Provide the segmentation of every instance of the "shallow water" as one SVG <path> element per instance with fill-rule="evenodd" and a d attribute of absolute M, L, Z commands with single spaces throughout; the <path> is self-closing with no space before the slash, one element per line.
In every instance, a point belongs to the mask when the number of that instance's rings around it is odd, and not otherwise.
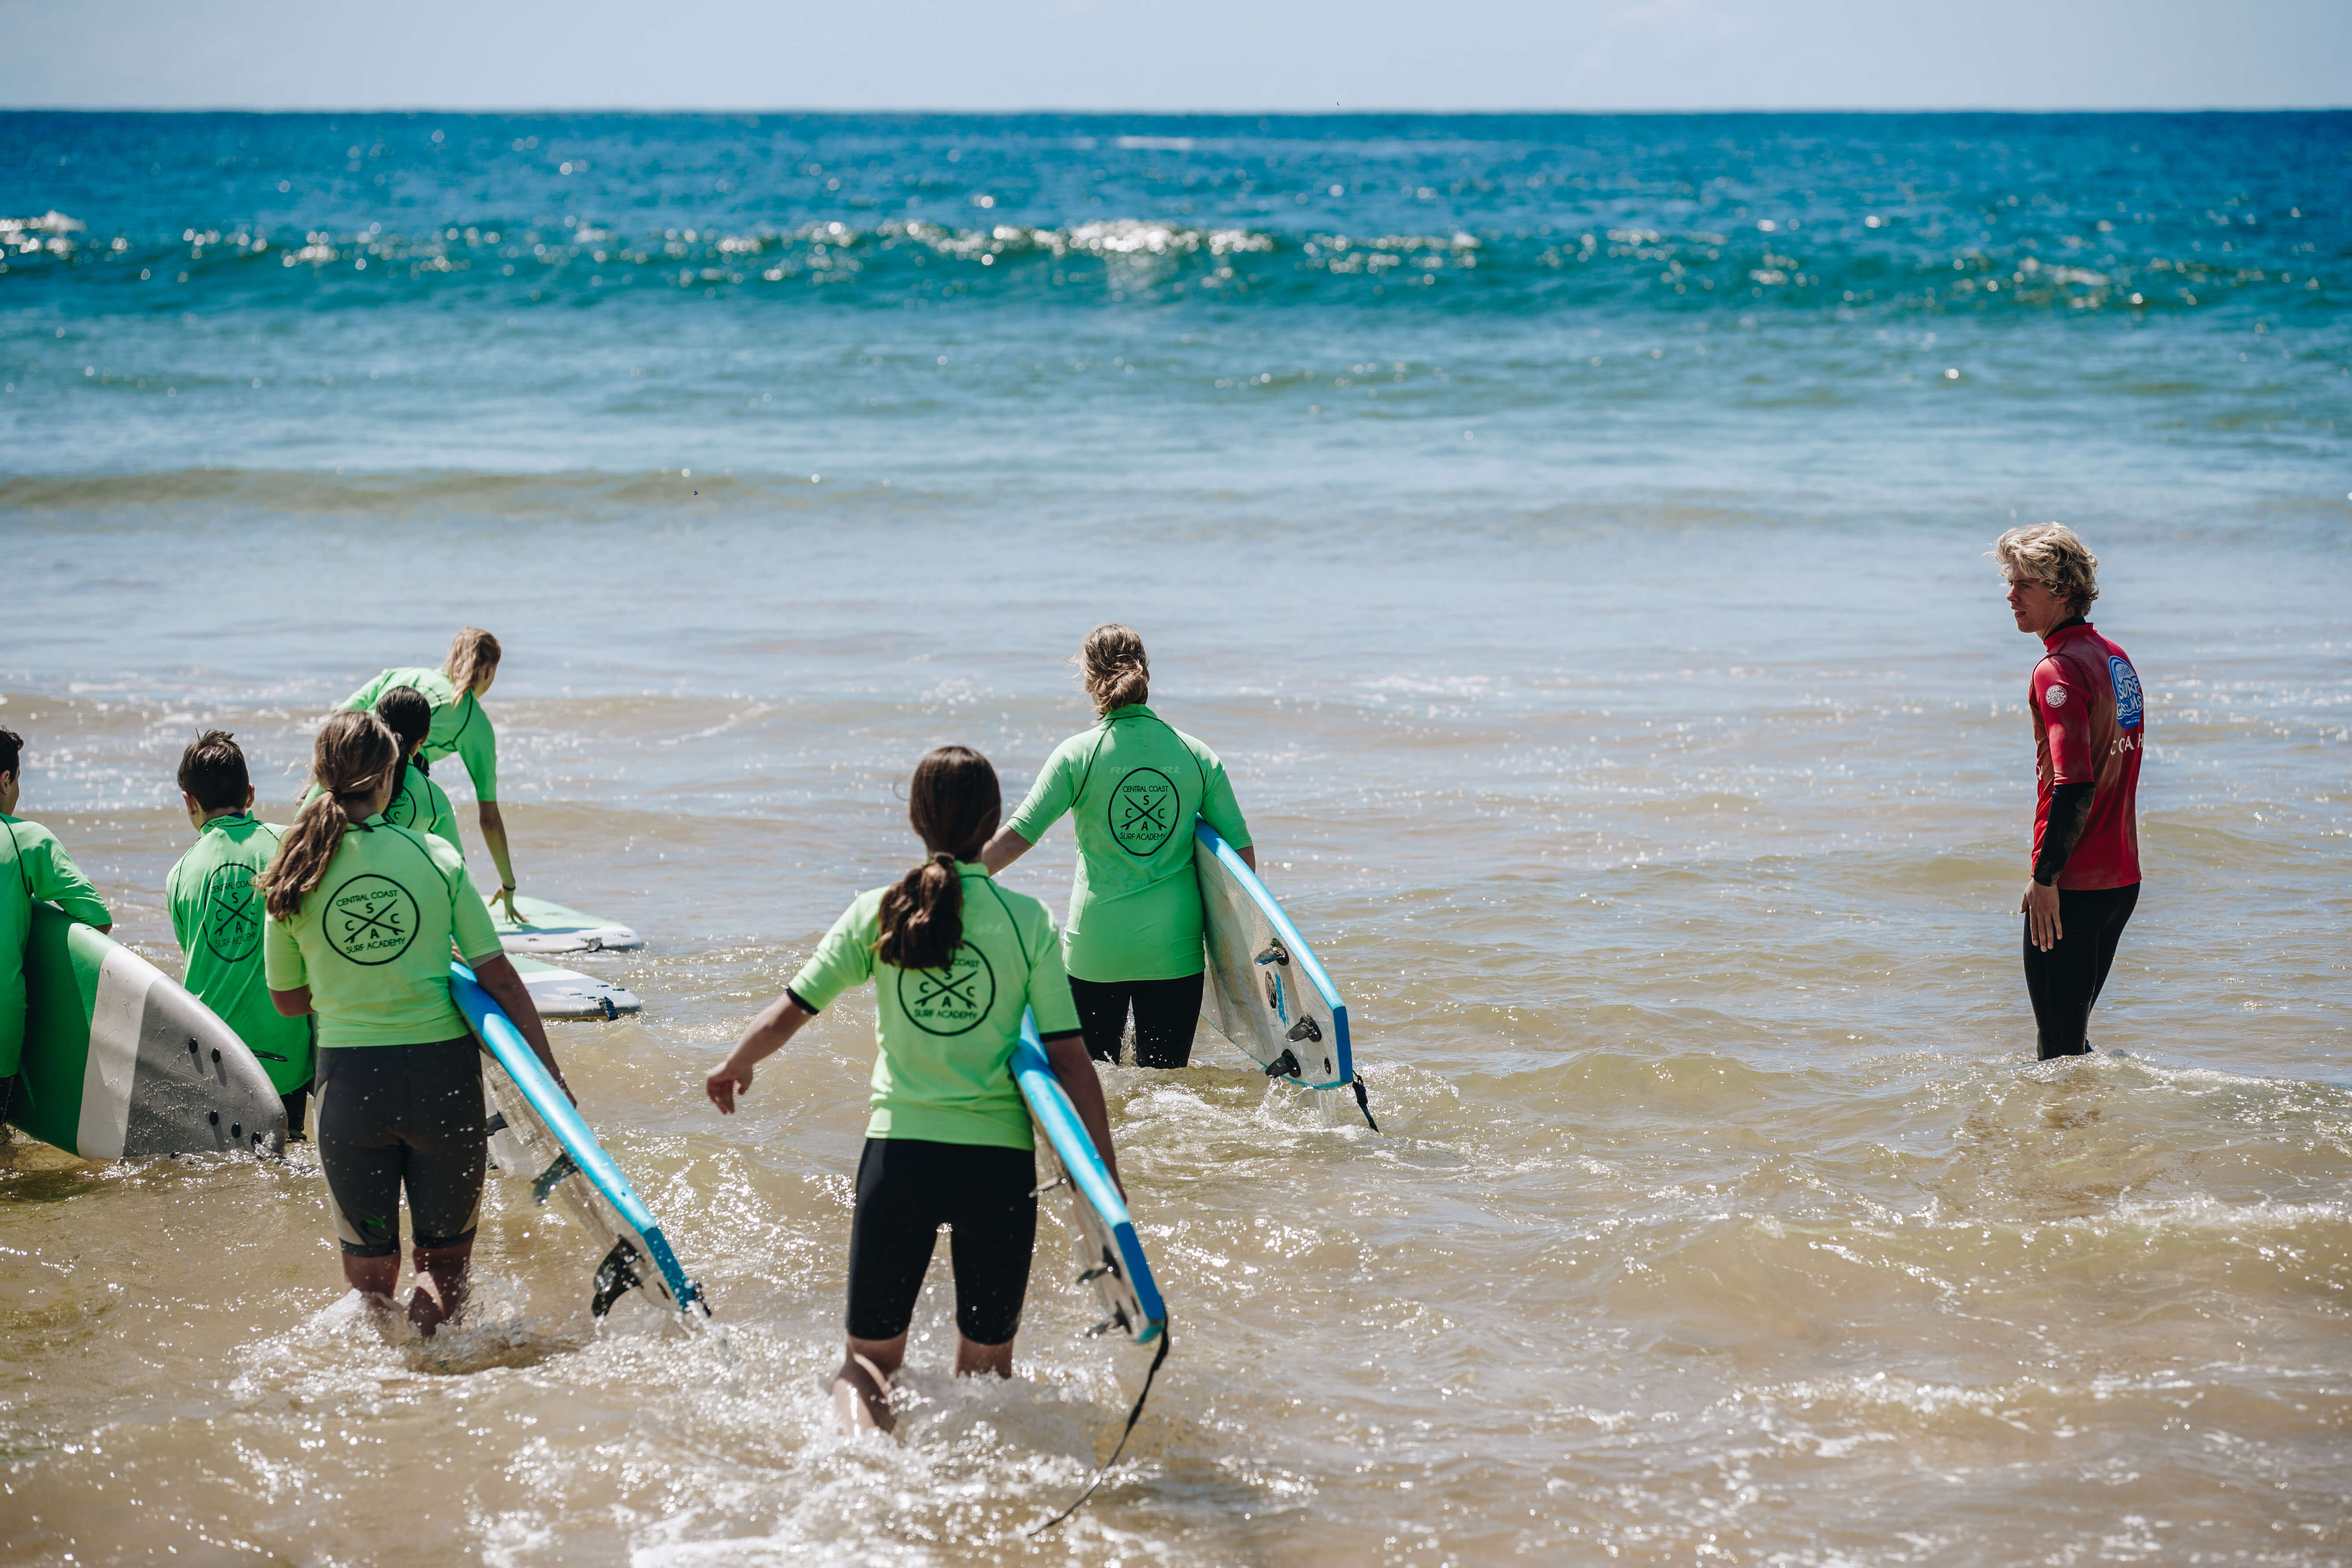
<path fill-rule="evenodd" d="M 282 809 L 319 711 L 386 663 L 429 661 L 456 623 L 493 626 L 510 652 L 490 703 L 524 885 L 641 928 L 648 948 L 581 962 L 646 998 L 641 1017 L 555 1029 L 572 1083 L 725 1318 L 733 1360 L 630 1309 L 600 1332 L 585 1311 L 590 1256 L 561 1223 L 497 1194 L 468 1326 L 435 1342 L 389 1342 L 341 1301 L 312 1163 L 95 1167 L 27 1152 L 0 1181 L 0 1552 L 16 1561 L 1287 1563 L 2343 1562 L 2352 1430 L 2347 716 L 2344 325 L 2331 307 L 2284 319 L 2249 295 L 2137 321 L 2107 302 L 1906 324 L 1972 342 L 2016 373 L 1948 418 L 1843 377 L 1895 324 L 1790 300 L 1753 326 L 1620 290 L 1390 312 L 1323 271 L 1265 308 L 982 294 L 866 308 L 687 291 L 562 319 L 582 360 L 676 349 L 641 404 L 575 399 L 448 352 L 521 304 L 415 290 L 359 304 L 215 298 L 187 318 L 117 309 L 91 268 L 0 277 L 0 331 L 19 346 L 61 325 L 139 354 L 326 360 L 373 341 L 445 367 L 429 390 L 289 388 L 250 418 L 218 402 L 118 418 L 96 384 L 0 416 L 10 608 L 0 618 L 0 721 L 32 740 L 25 810 L 67 839 L 142 952 L 176 969 L 160 889 L 186 837 L 168 773 L 196 727 L 235 728 Z M 1110 1448 L 1143 1358 L 1098 1340 L 1046 1225 L 1013 1384 L 956 1383 L 945 1279 L 919 1309 L 903 1442 L 843 1441 L 826 1425 L 872 1011 L 847 1001 L 763 1073 L 737 1121 L 707 1110 L 698 1078 L 848 900 L 907 863 L 902 781 L 930 743 L 978 744 L 1014 793 L 1086 712 L 1060 661 L 1106 616 L 1150 639 L 1157 707 L 1226 758 L 1268 872 L 1347 993 L 1381 1134 L 1342 1103 L 1270 1088 L 1219 1042 L 1187 1073 L 1106 1075 L 1129 1186 L 1171 1307 L 1174 1349 L 1120 1470 L 1061 1532 L 1026 1541 Z M 2036 1066 L 2016 948 L 2032 773 L 2019 638 L 1983 551 L 2013 508 L 2082 526 L 2105 558 L 2099 626 L 2134 653 L 2151 706 L 2141 817 L 2147 886 L 2083 1061 Z M 883 319 L 905 342 L 992 341 L 1007 354 L 965 398 L 867 414 L 913 371 L 793 383 L 796 424 L 754 428 L 709 413 L 729 332 L 845 344 Z M 1403 412 L 1266 413 L 1220 401 L 1213 347 L 1256 340 L 1414 363 L 1414 340 L 1453 357 Z M 2344 122 L 2279 117 L 2174 143 L 2168 203 L 2201 212 L 2211 181 L 2316 213 L 2345 174 L 2298 151 Z M 1705 324 L 1810 392 L 1779 403 L 1687 355 L 1617 364 L 1626 416 L 1563 386 L 1569 337 L 1691 342 Z M 1983 138 L 1873 121 L 1818 121 L 1842 168 L 1910 158 L 1920 188 L 1973 187 Z M 1016 343 L 1035 361 L 1150 354 L 1115 395 L 1001 374 Z M 1007 878 L 1059 906 L 1071 853 L 1059 832 Z M 1523 159 L 1492 124 L 1442 123 L 1447 159 Z M 1476 207 L 1444 216 L 1507 252 L 1518 217 Z M 1756 122 L 1663 122 L 1643 135 L 1738 142 Z M 1318 157 L 1405 156 L 1345 124 Z M 2168 385 L 2115 383 L 2105 355 L 2167 364 Z M 1069 227 L 1084 201 L 1045 192 L 1023 223 Z M 856 458 L 811 485 L 791 441 Z M 1332 364 L 1280 396 L 1338 409 Z M 2258 381 L 2233 344 L 2285 355 Z M 709 153 L 728 127 L 664 131 Z M 2090 122 L 2121 147 L 2149 121 Z"/>

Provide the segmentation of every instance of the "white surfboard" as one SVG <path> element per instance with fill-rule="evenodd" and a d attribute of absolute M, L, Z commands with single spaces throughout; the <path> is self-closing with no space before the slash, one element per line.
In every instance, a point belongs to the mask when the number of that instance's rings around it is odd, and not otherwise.
<path fill-rule="evenodd" d="M 633 950 L 644 947 L 644 938 L 625 925 L 527 895 L 518 895 L 515 902 L 520 920 L 507 920 L 502 906 L 486 896 L 502 947 L 510 953 L 551 954 Z"/>
<path fill-rule="evenodd" d="M 641 1011 L 644 1003 L 631 991 L 605 980 L 516 954 L 510 958 L 541 1018 L 563 1020 L 610 1019 Z"/>
<path fill-rule="evenodd" d="M 1354 1065 L 1347 1009 L 1337 986 L 1295 924 L 1254 871 L 1206 821 L 1195 821 L 1195 858 L 1203 910 L 1207 981 L 1203 994 L 1203 1016 L 1267 1074 L 1318 1089 L 1351 1089 L 1369 1125 L 1378 1131 Z"/>

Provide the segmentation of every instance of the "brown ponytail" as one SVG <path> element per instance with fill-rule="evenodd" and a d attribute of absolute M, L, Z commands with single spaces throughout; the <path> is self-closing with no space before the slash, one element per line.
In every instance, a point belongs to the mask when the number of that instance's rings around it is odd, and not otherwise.
<path fill-rule="evenodd" d="M 252 882 L 265 895 L 268 914 L 282 921 L 294 917 L 304 897 L 320 885 L 351 821 L 363 817 L 367 805 L 399 755 L 399 742 L 391 730 L 372 712 L 344 711 L 331 715 L 316 737 L 311 773 L 321 793 L 304 805 L 268 866 Z"/>
<path fill-rule="evenodd" d="M 985 757 L 969 748 L 951 744 L 932 750 L 917 766 L 908 792 L 908 821 L 925 844 L 929 858 L 884 894 L 879 911 L 880 933 L 875 954 L 880 962 L 908 970 L 947 967 L 962 941 L 962 883 L 955 863 L 975 859 L 1001 820 L 1002 796 L 997 774 Z"/>
<path fill-rule="evenodd" d="M 1145 647 L 1139 635 L 1123 624 L 1108 623 L 1096 626 L 1085 638 L 1076 661 L 1080 666 L 1083 683 L 1099 714 L 1148 700 L 1150 674 Z"/>
<path fill-rule="evenodd" d="M 495 669 L 502 658 L 502 650 L 498 638 L 487 630 L 466 626 L 454 637 L 443 671 L 452 683 L 460 700 L 474 689 L 476 682 L 485 671 Z"/>

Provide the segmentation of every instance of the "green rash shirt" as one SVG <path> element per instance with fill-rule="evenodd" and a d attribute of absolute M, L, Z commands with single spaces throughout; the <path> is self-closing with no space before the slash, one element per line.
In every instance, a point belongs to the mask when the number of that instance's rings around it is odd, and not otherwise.
<path fill-rule="evenodd" d="M 790 985 L 791 995 L 811 1011 L 820 1011 L 849 989 L 872 978 L 877 985 L 877 1058 L 870 1079 L 870 1116 L 866 1136 L 1023 1149 L 1034 1148 L 1030 1114 L 1007 1065 L 1028 1009 L 1044 1036 L 1075 1033 L 1079 1027 L 1051 913 L 1034 898 L 998 887 L 979 863 L 961 863 L 963 939 L 948 968 L 908 971 L 877 960 L 880 905 L 887 888 L 861 894 L 834 925 Z"/>
<path fill-rule="evenodd" d="M 291 920 L 268 917 L 263 936 L 267 984 L 278 992 L 310 986 L 320 1048 L 346 1048 L 434 1042 L 465 1037 L 469 1029 L 449 994 L 451 944 L 472 963 L 499 955 L 502 950 L 487 909 L 456 853 L 429 835 L 387 825 L 379 815 L 347 829 L 319 884 L 304 897 Z"/>
<path fill-rule="evenodd" d="M 1007 826 L 1033 845 L 1066 813 L 1072 815 L 1079 853 L 1065 936 L 1066 969 L 1072 976 L 1100 983 L 1181 978 L 1203 972 L 1202 912 L 1193 862 L 1193 822 L 1199 816 L 1237 849 L 1253 844 L 1222 763 L 1202 742 L 1172 728 L 1141 704 L 1112 710 L 1096 728 L 1072 737 L 1057 747 Z"/>
<path fill-rule="evenodd" d="M 175 936 L 186 958 L 184 985 L 246 1041 L 281 1095 L 306 1088 L 313 1078 L 312 1020 L 278 1015 L 268 994 L 262 957 L 264 918 L 262 897 L 250 884 L 275 854 L 285 828 L 257 821 L 248 812 L 215 816 L 202 825 L 196 843 L 179 859 L 167 879 L 167 899 Z"/>
<path fill-rule="evenodd" d="M 432 834 L 457 851 L 461 863 L 466 856 L 453 807 L 445 791 L 412 761 L 404 765 L 401 785 L 387 803 L 382 816 L 389 824 Z M 300 803 L 305 805 L 321 793 L 315 782 L 307 787 Z"/>
<path fill-rule="evenodd" d="M 410 687 L 425 695 L 432 708 L 432 724 L 418 754 L 429 764 L 453 753 L 461 759 L 478 801 L 494 802 L 497 798 L 497 745 L 494 729 L 472 691 L 460 696 L 447 677 L 440 670 L 421 667 L 387 669 L 341 704 L 342 710 L 372 711 L 381 695 L 394 687 Z"/>
<path fill-rule="evenodd" d="M 58 904 L 71 919 L 95 926 L 111 925 L 111 914 L 54 836 L 39 824 L 0 814 L 0 1079 L 15 1075 L 20 1064 L 26 1007 L 23 959 L 31 927 L 31 905 L 36 900 Z"/>

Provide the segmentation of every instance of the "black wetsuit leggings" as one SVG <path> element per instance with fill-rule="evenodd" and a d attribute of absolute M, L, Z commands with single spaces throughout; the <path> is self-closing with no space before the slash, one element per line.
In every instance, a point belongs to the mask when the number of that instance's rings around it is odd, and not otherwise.
<path fill-rule="evenodd" d="M 1136 1064 L 1144 1068 L 1174 1069 L 1187 1067 L 1201 1009 L 1204 975 L 1199 973 L 1176 979 L 1100 982 L 1069 978 L 1087 1049 L 1093 1059 L 1118 1064 L 1121 1058 L 1127 1018 L 1131 1005 L 1135 1022 Z"/>
<path fill-rule="evenodd" d="M 2087 1053 L 2087 1018 L 2109 973 L 2119 939 L 2137 904 L 2138 883 L 2115 889 L 2059 891 L 2061 939 L 2047 953 L 2035 947 L 2028 917 L 2023 947 L 2025 976 L 2036 1020 L 2040 1059 Z"/>
<path fill-rule="evenodd" d="M 315 1137 L 342 1253 L 356 1258 L 387 1258 L 399 1252 L 399 1203 L 405 1191 L 413 1241 L 419 1248 L 446 1248 L 472 1241 L 487 1167 L 487 1128 L 478 1045 L 467 1037 L 413 1045 L 320 1049 L 317 1055 Z"/>
<path fill-rule="evenodd" d="M 887 1341 L 908 1331 L 941 1225 L 950 1226 L 958 1331 L 974 1344 L 995 1346 L 1010 1342 L 1017 1331 L 1031 1267 L 1036 1226 L 1035 1161 L 1032 1150 L 894 1138 L 868 1138 L 858 1167 L 849 1255 L 847 1333 L 856 1340 Z"/>

